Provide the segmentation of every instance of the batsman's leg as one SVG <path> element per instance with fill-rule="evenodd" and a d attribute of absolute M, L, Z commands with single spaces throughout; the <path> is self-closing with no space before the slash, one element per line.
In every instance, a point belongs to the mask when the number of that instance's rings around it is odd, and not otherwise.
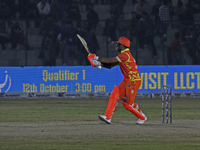
<path fill-rule="evenodd" d="M 135 97 L 137 93 L 137 91 L 139 88 L 141 84 L 141 81 L 134 81 L 136 82 L 130 82 L 132 83 L 128 82 L 126 85 L 126 99 L 122 98 L 121 97 L 121 101 L 125 109 L 126 109 L 136 116 L 138 118 L 139 118 L 137 122 L 139 124 L 143 124 L 147 119 L 146 115 L 140 110 L 139 106 L 135 103 L 134 104 Z"/>
<path fill-rule="evenodd" d="M 108 104 L 107 103 L 107 107 L 104 115 L 99 115 L 99 119 L 109 124 L 111 124 L 111 120 L 112 116 L 114 113 L 117 106 L 119 102 L 119 90 L 118 86 L 115 86 L 112 92 L 111 93 Z"/>
<path fill-rule="evenodd" d="M 125 109 L 126 109 L 136 116 L 138 118 L 142 120 L 145 120 L 146 118 L 146 117 L 139 108 L 138 106 L 138 109 L 133 107 L 132 105 L 130 105 L 127 103 L 121 100 L 122 103 Z M 136 103 L 132 104 L 134 105 Z"/>

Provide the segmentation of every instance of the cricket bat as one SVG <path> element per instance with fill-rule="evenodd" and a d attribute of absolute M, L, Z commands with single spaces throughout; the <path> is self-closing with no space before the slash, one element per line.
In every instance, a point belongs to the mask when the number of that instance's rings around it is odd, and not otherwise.
<path fill-rule="evenodd" d="M 89 54 L 91 54 L 87 45 L 86 40 L 85 42 L 84 38 L 82 38 L 78 33 L 77 36 L 83 45 L 85 49 L 88 53 Z M 98 69 L 101 69 L 101 66 L 98 66 Z"/>
<path fill-rule="evenodd" d="M 89 54 L 91 54 L 87 45 L 86 41 L 78 34 L 77 35 L 77 36 L 81 42 L 88 53 Z"/>

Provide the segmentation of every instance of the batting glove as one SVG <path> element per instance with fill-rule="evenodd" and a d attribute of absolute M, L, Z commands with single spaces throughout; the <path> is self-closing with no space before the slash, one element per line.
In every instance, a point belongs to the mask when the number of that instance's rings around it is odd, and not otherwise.
<path fill-rule="evenodd" d="M 95 66 L 101 66 L 101 62 L 97 60 L 93 60 L 94 67 Z"/>
<path fill-rule="evenodd" d="M 93 58 L 92 57 L 89 61 L 92 67 L 97 67 L 97 65 L 99 69 L 101 68 L 98 66 L 101 66 L 101 62 L 98 61 Z"/>
<path fill-rule="evenodd" d="M 92 61 L 93 67 L 98 67 L 98 69 L 101 69 L 102 65 L 101 67 L 101 62 L 97 60 L 94 60 L 92 57 Z"/>
<path fill-rule="evenodd" d="M 96 54 L 89 54 L 87 57 L 89 61 L 93 58 L 94 59 L 96 59 Z"/>
<path fill-rule="evenodd" d="M 87 57 L 90 63 L 93 67 L 96 67 L 93 62 L 93 60 L 97 59 L 96 58 L 96 54 L 89 54 Z"/>

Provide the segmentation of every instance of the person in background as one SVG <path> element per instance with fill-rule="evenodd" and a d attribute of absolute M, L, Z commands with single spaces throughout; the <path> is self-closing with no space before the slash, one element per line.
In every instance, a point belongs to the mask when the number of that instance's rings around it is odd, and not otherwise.
<path fill-rule="evenodd" d="M 68 11 L 68 16 L 70 19 L 71 20 L 75 22 L 76 22 L 76 23 L 75 27 L 80 29 L 81 27 L 81 14 L 79 8 L 79 7 L 78 3 L 79 5 L 78 1 L 73 1 L 70 5 Z"/>
<path fill-rule="evenodd" d="M 200 64 L 200 24 L 195 24 L 193 31 L 192 36 L 189 41 L 190 41 L 190 44 L 188 44 L 189 48 L 188 46 L 188 53 L 191 57 L 193 60 L 193 64 Z"/>
<path fill-rule="evenodd" d="M 49 30 L 47 34 L 44 37 L 42 44 L 42 52 L 41 50 L 43 57 L 43 65 L 46 66 L 55 66 L 56 64 L 56 47 L 55 49 L 56 43 L 55 44 L 56 39 L 56 35 L 55 37 L 54 32 L 53 30 Z"/>
<path fill-rule="evenodd" d="M 124 5 L 126 4 L 126 0 L 113 0 L 113 2 L 111 2 L 110 9 L 110 11 L 115 13 L 117 19 L 118 17 L 119 19 L 119 17 L 122 12 L 125 12 L 123 11 L 124 9 Z"/>
<path fill-rule="evenodd" d="M 167 32 L 169 24 L 170 17 L 170 13 L 168 5 L 168 1 L 167 0 L 163 0 L 162 4 L 159 8 L 159 12 L 160 26 L 160 30 L 161 38 L 164 42 L 167 38 Z"/>
<path fill-rule="evenodd" d="M 86 41 L 91 53 L 97 53 L 95 52 L 99 50 L 99 46 L 97 38 L 94 32 L 94 28 L 90 26 L 88 26 L 87 29 L 86 33 L 84 37 L 85 37 L 85 41 Z"/>
<path fill-rule="evenodd" d="M 146 12 L 142 12 L 142 17 L 140 18 L 139 25 L 139 31 L 138 35 L 139 43 L 141 44 L 141 48 L 142 46 L 143 48 L 145 43 L 147 46 L 150 46 L 150 48 L 152 51 L 152 55 L 153 57 L 157 55 L 157 51 L 154 43 L 154 26 L 153 22 L 150 18 L 148 13 Z"/>
<path fill-rule="evenodd" d="M 172 41 L 171 48 L 171 53 L 172 63 L 170 64 L 175 65 L 181 65 L 182 63 L 182 56 L 181 47 L 180 36 L 179 32 L 177 32 L 174 34 L 174 38 L 176 38 Z"/>
<path fill-rule="evenodd" d="M 62 19 L 64 16 L 64 11 L 63 11 L 61 3 L 60 4 L 59 0 L 54 0 L 52 4 L 50 12 L 50 16 L 54 19 L 53 20 L 57 21 L 62 20 Z"/>
<path fill-rule="evenodd" d="M 116 32 L 116 28 L 117 20 L 115 12 L 111 12 L 110 14 L 110 18 L 106 19 L 105 22 L 104 35 L 108 36 L 107 37 L 108 42 L 115 41 L 116 37 L 116 33 L 114 32 Z"/>
<path fill-rule="evenodd" d="M 9 37 L 11 44 L 11 49 L 13 49 L 17 48 L 18 43 L 20 45 L 22 45 L 27 49 L 31 48 L 30 47 L 26 39 L 24 32 L 21 27 L 20 27 L 18 22 L 12 23 L 14 22 L 9 21 L 8 24 L 9 29 L 10 27 L 10 32 Z"/>
<path fill-rule="evenodd" d="M 136 3 L 135 7 L 135 11 L 138 15 L 142 15 L 142 11 L 143 13 L 144 11 L 148 13 L 149 13 L 149 8 L 147 2 L 144 0 L 140 0 Z"/>
<path fill-rule="evenodd" d="M 130 37 L 130 31 L 128 26 L 128 22 L 124 19 L 124 15 L 123 11 L 120 15 L 118 21 L 117 19 L 116 34 L 116 38 L 118 39 L 122 36 Z"/>
<path fill-rule="evenodd" d="M 130 31 L 130 35 L 132 40 L 137 36 L 137 31 L 139 26 L 139 22 L 137 13 L 134 11 L 131 12 L 131 17 L 128 23 Z"/>
<path fill-rule="evenodd" d="M 150 16 L 152 19 L 155 25 L 155 30 L 156 30 L 155 32 L 158 36 L 159 34 L 159 20 L 160 22 L 159 13 L 159 8 L 161 5 L 161 0 L 156 0 L 155 4 L 153 5 L 151 11 Z"/>
<path fill-rule="evenodd" d="M 87 11 L 86 9 L 87 13 L 87 18 L 88 24 L 90 24 L 95 30 L 96 28 L 96 27 L 99 21 L 99 16 L 97 12 L 95 11 L 93 7 L 95 6 L 91 3 L 88 5 Z"/>
<path fill-rule="evenodd" d="M 7 4 L 9 3 L 5 1 L 7 0 L 2 0 L 0 3 L 0 9 L 1 7 L 0 12 L 0 19 L 10 19 L 11 15 L 11 10 L 12 12 L 11 7 Z"/>
<path fill-rule="evenodd" d="M 6 25 L 4 20 L 1 20 L 0 23 L 0 43 L 2 46 L 3 51 L 5 48 L 6 50 L 6 48 L 5 44 L 8 43 L 10 43 L 10 39 L 9 36 L 6 31 Z"/>
<path fill-rule="evenodd" d="M 50 12 L 50 5 L 48 1 L 49 0 L 41 0 L 37 5 L 38 10 L 39 14 L 43 17 L 43 16 L 47 16 Z"/>
<path fill-rule="evenodd" d="M 77 30 L 75 29 L 71 20 L 67 20 L 66 23 L 66 29 L 65 27 L 63 31 L 62 29 L 58 36 L 58 40 L 63 46 L 63 51 L 64 49 L 63 55 L 64 65 L 74 65 L 73 59 L 79 62 L 78 63 L 79 65 L 80 63 L 79 64 L 80 61 L 79 56 L 80 56 L 77 45 L 77 38 L 76 33 L 77 35 Z M 77 59 L 74 59 L 75 58 Z"/>

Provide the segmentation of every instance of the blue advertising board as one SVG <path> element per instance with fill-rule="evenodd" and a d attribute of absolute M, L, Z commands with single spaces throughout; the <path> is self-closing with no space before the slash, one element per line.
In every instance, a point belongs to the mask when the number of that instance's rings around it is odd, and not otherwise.
<path fill-rule="evenodd" d="M 119 65 L 111 69 L 102 68 L 100 71 L 98 68 L 94 68 L 90 66 L 64 66 L 60 67 L 0 67 L 0 92 L 18 92 L 35 93 L 33 92 L 42 93 L 61 93 L 65 92 L 70 93 L 88 93 L 111 92 L 113 89 L 114 85 L 119 85 L 122 80 L 123 80 L 123 76 L 120 70 Z M 200 88 L 200 66 L 184 65 L 186 66 L 138 66 L 142 79 L 142 83 L 138 92 L 148 92 L 152 93 L 157 92 L 161 92 L 162 85 L 172 85 L 172 92 L 199 92 Z"/>

